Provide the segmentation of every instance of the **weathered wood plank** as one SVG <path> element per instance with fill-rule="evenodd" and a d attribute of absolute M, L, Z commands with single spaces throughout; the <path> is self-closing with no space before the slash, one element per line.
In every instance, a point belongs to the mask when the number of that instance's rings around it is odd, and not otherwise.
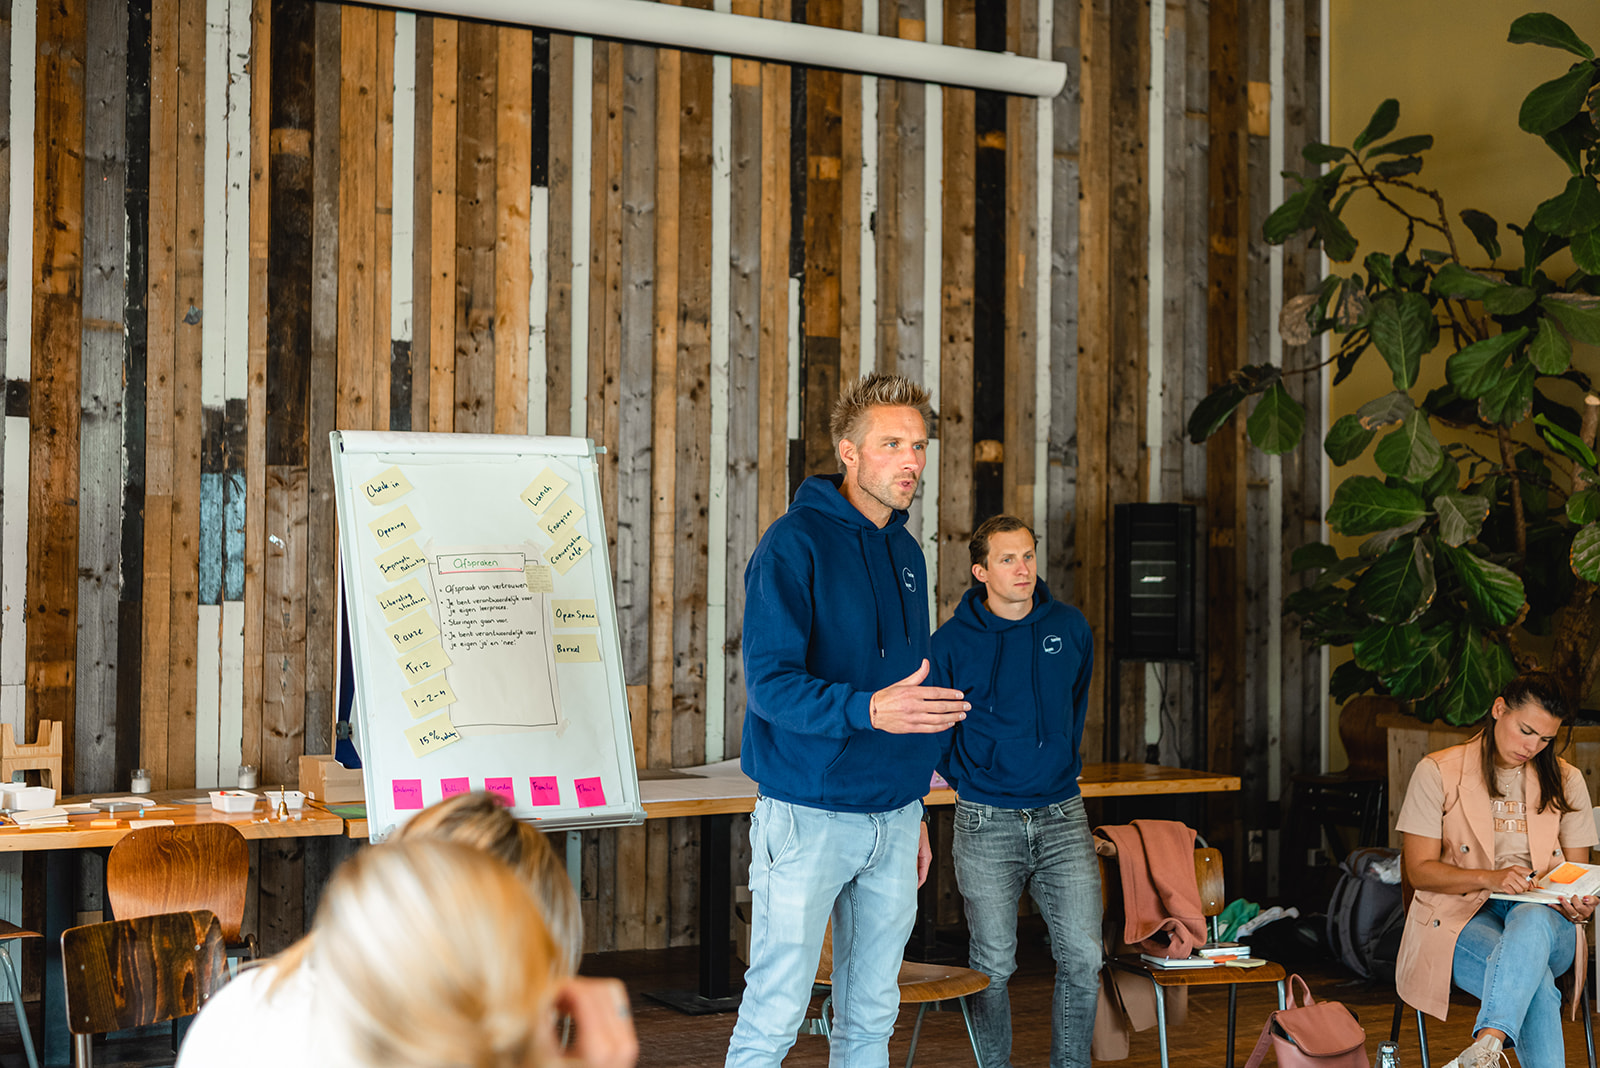
<path fill-rule="evenodd" d="M 373 81 L 375 101 L 373 183 L 374 239 L 372 256 L 373 304 L 369 352 L 371 400 L 370 426 L 374 429 L 391 429 L 393 343 L 392 338 L 392 257 L 394 237 L 395 68 L 396 14 L 390 10 L 378 9 L 376 16 L 376 51 Z"/>
<path fill-rule="evenodd" d="M 631 47 L 615 42 L 595 46 L 593 128 L 591 167 L 591 265 L 589 303 L 589 347 L 586 359 L 586 435 L 607 448 L 600 460 L 600 483 L 610 557 L 614 574 L 618 557 L 618 523 L 617 519 L 620 388 L 619 360 L 624 326 L 622 189 L 627 155 L 626 76 L 626 48 Z"/>
<path fill-rule="evenodd" d="M 433 163 L 432 151 L 433 121 L 433 18 L 418 16 L 415 29 L 415 77 L 413 139 L 412 317 L 410 368 L 411 408 L 411 429 L 422 430 L 429 427 L 432 335 L 432 223 L 434 212 L 432 189 Z"/>
<path fill-rule="evenodd" d="M 319 61 L 334 60 L 318 69 L 318 102 L 329 101 L 328 109 L 319 108 L 316 139 L 337 141 L 336 199 L 331 204 L 337 229 L 337 288 L 328 294 L 336 311 L 336 428 L 371 429 L 374 397 L 371 357 L 374 335 L 376 224 L 375 215 L 375 129 L 377 121 L 376 63 L 379 48 L 376 9 L 341 5 L 334 57 L 319 56 Z M 314 455 L 321 455 L 321 442 L 314 434 L 310 444 Z M 323 83 L 335 77 L 336 98 Z M 320 379 L 313 373 L 313 404 Z M 319 216 L 324 205 L 318 200 Z"/>
<path fill-rule="evenodd" d="M 674 628 L 673 623 L 674 541 L 686 533 L 676 528 L 677 464 L 668 459 L 676 455 L 678 403 L 680 218 L 682 52 L 671 49 L 657 50 L 656 203 L 669 208 L 657 212 L 654 293 L 653 400 L 652 404 L 653 456 L 660 460 L 652 465 L 650 535 L 649 720 L 647 734 L 647 764 L 652 767 L 672 766 Z M 652 842 L 652 860 L 663 864 L 661 881 L 650 886 L 649 907 L 652 916 L 659 912 L 663 921 L 661 936 L 664 945 L 665 854 Z M 662 899 L 658 907 L 654 900 L 658 891 Z"/>
<path fill-rule="evenodd" d="M 786 510 L 789 497 L 787 417 L 789 305 L 789 248 L 791 239 L 789 154 L 791 69 L 787 65 L 761 64 L 761 191 L 759 397 L 758 497 L 757 526 L 761 532 Z M 761 14 L 766 18 L 789 19 L 790 0 L 762 0 Z"/>
<path fill-rule="evenodd" d="M 572 148 L 574 120 L 570 106 L 574 82 L 573 37 L 562 34 L 551 34 L 550 51 L 548 153 L 549 171 L 548 298 L 545 371 L 546 389 L 546 433 L 562 435 L 570 432 L 571 397 L 573 206 Z"/>
<path fill-rule="evenodd" d="M 456 215 L 454 334 L 454 429 L 462 432 L 489 433 L 494 427 L 495 342 L 493 332 L 495 314 L 497 213 L 495 180 L 497 131 L 496 96 L 497 30 L 487 23 L 463 22 L 460 29 L 455 211 Z"/>
<path fill-rule="evenodd" d="M 841 180 L 842 134 L 842 75 L 835 71 L 812 69 L 805 73 L 805 146 L 806 158 L 805 203 L 803 231 L 804 263 L 802 324 L 801 433 L 805 472 L 831 471 L 836 467 L 828 419 L 840 389 L 841 304 L 840 279 L 843 216 Z M 808 24 L 837 28 L 842 22 L 843 0 L 808 0 L 804 12 Z"/>
<path fill-rule="evenodd" d="M 894 185 L 880 196 L 880 209 L 893 197 L 892 224 L 882 231 L 880 241 L 897 246 L 892 257 L 884 260 L 879 283 L 880 319 L 890 318 L 893 325 L 880 348 L 878 367 L 920 381 L 923 367 L 924 273 L 926 92 L 923 85 L 897 80 L 883 83 L 897 98 L 891 110 L 896 135 L 892 138 Z M 899 0 L 881 21 L 884 28 L 896 27 L 899 38 L 926 40 L 924 0 Z M 892 261 L 895 268 L 891 275 L 882 273 Z M 890 146 L 886 144 L 883 159 L 887 162 Z"/>
<path fill-rule="evenodd" d="M 305 681 L 305 600 L 303 590 L 308 555 L 308 482 L 304 467 L 268 466 L 266 500 L 268 543 L 265 564 L 264 692 L 260 776 L 266 784 L 297 782 L 297 757 L 303 753 Z"/>
<path fill-rule="evenodd" d="M 426 387 L 414 380 L 413 390 L 428 393 L 427 428 L 435 433 L 454 430 L 457 261 L 456 257 L 458 124 L 459 22 L 434 18 L 431 63 L 430 197 L 429 310 L 428 375 Z"/>
<path fill-rule="evenodd" d="M 1006 511 L 1030 521 L 1034 513 L 1035 470 L 1034 420 L 1036 400 L 1035 339 L 1037 284 L 1037 137 L 1034 125 L 1039 107 L 1038 100 L 1011 95 L 1006 98 L 1007 133 L 1005 155 L 1006 183 L 1005 362 L 1006 391 L 1004 429 L 1003 498 Z M 1034 55 L 1037 51 L 1037 0 L 1008 0 L 1006 48 L 1018 55 Z M 1148 26 L 1148 11 L 1141 5 L 1124 5 L 1129 11 L 1145 11 Z"/>
<path fill-rule="evenodd" d="M 526 433 L 528 424 L 529 332 L 529 290 L 532 283 L 530 209 L 532 201 L 534 40 L 531 31 L 501 27 L 497 31 L 495 186 L 496 222 L 494 317 L 492 333 L 494 346 L 493 429 L 496 433 Z"/>
<path fill-rule="evenodd" d="M 863 151 L 862 75 L 843 74 L 840 85 L 840 255 L 838 279 L 840 324 L 839 381 L 852 382 L 861 374 L 862 285 L 861 274 Z M 861 33 L 863 5 L 876 0 L 842 0 L 841 28 Z"/>

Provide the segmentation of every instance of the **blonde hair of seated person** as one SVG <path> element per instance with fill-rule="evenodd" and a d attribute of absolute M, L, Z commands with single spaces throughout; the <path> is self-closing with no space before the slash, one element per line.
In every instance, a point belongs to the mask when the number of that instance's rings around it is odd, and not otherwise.
<path fill-rule="evenodd" d="M 397 840 L 413 840 L 421 837 L 440 838 L 468 845 L 500 858 L 528 882 L 540 903 L 545 923 L 561 952 L 569 971 L 576 971 L 582 951 L 583 930 L 580 904 L 564 866 L 544 835 L 530 824 L 513 818 L 508 808 L 494 795 L 481 791 L 457 795 L 427 807 L 404 824 L 397 833 Z"/>
<path fill-rule="evenodd" d="M 343 865 L 327 887 L 302 964 L 315 976 L 318 1009 L 339 1022 L 351 1057 L 370 1068 L 535 1068 L 558 1061 L 552 1026 L 558 992 L 569 977 L 562 958 L 543 922 L 529 885 L 497 858 L 457 842 L 419 837 L 365 849 Z"/>

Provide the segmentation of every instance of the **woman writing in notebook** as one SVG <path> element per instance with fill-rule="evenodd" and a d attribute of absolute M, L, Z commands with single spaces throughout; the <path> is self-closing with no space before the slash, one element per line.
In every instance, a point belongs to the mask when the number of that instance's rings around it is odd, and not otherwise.
<path fill-rule="evenodd" d="M 1500 900 L 1489 895 L 1525 893 L 1565 860 L 1587 863 L 1598 837 L 1583 774 L 1557 756 L 1551 744 L 1571 716 L 1564 691 L 1553 675 L 1530 671 L 1511 681 L 1495 701 L 1483 731 L 1465 743 L 1426 756 L 1414 771 L 1397 824 L 1403 836 L 1404 876 L 1415 893 L 1409 904 L 1397 966 L 1397 990 L 1405 1002 L 1442 1020 L 1446 1017 L 1451 982 L 1481 1000 L 1472 1044 L 1444 1068 L 1486 1068 L 1502 1064 L 1502 1048 L 1515 1048 L 1523 1068 L 1551 1068 L 1565 1064 L 1556 977 L 1576 966 L 1574 999 L 1583 982 L 1585 951 L 1584 925 L 1595 909 L 1596 897 L 1568 896 L 1552 904 Z"/>

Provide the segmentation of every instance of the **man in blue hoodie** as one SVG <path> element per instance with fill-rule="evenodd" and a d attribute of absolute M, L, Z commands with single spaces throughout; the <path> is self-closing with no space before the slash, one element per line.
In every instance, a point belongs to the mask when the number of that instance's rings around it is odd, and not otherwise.
<path fill-rule="evenodd" d="M 1052 1018 L 1051 1068 L 1089 1068 L 1100 956 L 1100 876 L 1077 778 L 1082 766 L 1081 744 L 1093 658 L 1092 633 L 1081 611 L 1055 600 L 1037 576 L 1034 534 L 1020 519 L 1002 514 L 980 524 L 969 543 L 973 574 L 980 584 L 966 591 L 952 618 L 933 634 L 931 681 L 963 690 L 973 708 L 966 721 L 946 736 L 941 770 L 958 792 L 952 859 L 970 930 L 970 965 L 990 977 L 990 987 L 974 996 L 974 1028 L 984 1068 L 1011 1068 L 1011 1024 L 1007 983 L 1015 968 L 1017 904 L 1026 886 L 1046 922 L 1057 967 Z"/>
<path fill-rule="evenodd" d="M 740 764 L 761 790 L 750 826 L 751 954 L 743 999 L 727 1055 L 727 1068 L 778 1065 L 792 1044 L 809 1002 L 824 935 L 831 915 L 834 951 L 831 1063 L 870 1068 L 887 1065 L 887 1046 L 899 1008 L 897 975 L 930 855 L 920 805 L 940 753 L 939 739 L 969 708 L 958 691 L 923 686 L 929 645 L 928 594 L 923 552 L 903 526 L 923 468 L 931 413 L 927 392 L 901 376 L 874 373 L 847 388 L 835 406 L 829 426 L 843 474 L 808 478 L 786 513 L 769 527 L 747 566 L 743 644 L 747 697 Z"/>

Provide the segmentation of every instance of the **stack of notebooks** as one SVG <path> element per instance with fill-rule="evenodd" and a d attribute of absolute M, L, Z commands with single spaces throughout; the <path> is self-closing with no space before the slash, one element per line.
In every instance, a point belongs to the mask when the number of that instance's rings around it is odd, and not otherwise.
<path fill-rule="evenodd" d="M 69 822 L 67 809 L 57 806 L 42 808 L 21 810 L 8 813 L 10 819 L 20 827 L 24 828 L 69 826 Z"/>
<path fill-rule="evenodd" d="M 1233 942 L 1215 942 L 1206 944 L 1195 951 L 1192 956 L 1180 958 L 1170 958 L 1141 953 L 1141 959 L 1156 968 L 1169 970 L 1226 966 L 1245 968 L 1258 966 L 1266 962 L 1252 957 L 1249 945 Z"/>

